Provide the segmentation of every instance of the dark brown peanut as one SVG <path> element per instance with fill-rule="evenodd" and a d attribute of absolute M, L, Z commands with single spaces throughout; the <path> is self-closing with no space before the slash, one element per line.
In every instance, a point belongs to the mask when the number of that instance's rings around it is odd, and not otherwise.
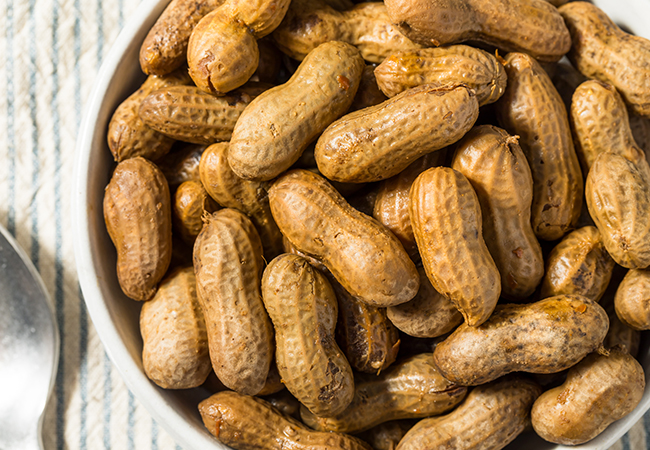
<path fill-rule="evenodd" d="M 200 182 L 199 167 L 201 156 L 206 147 L 199 145 L 182 143 L 182 141 L 168 154 L 156 161 L 156 163 L 165 176 L 169 184 L 170 190 L 174 190 L 182 183 L 190 180 Z"/>
<path fill-rule="evenodd" d="M 211 213 L 219 209 L 219 205 L 209 196 L 200 181 L 184 181 L 178 188 L 175 193 L 172 207 L 173 217 L 173 223 L 181 238 L 187 243 L 192 245 L 203 227 L 203 222 L 202 220 L 204 213 Z"/>

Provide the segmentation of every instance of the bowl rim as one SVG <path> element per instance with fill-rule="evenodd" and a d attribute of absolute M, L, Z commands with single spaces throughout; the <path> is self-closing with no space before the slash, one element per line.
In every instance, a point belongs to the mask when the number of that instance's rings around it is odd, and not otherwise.
<path fill-rule="evenodd" d="M 92 91 L 86 104 L 75 147 L 72 198 L 72 209 L 74 240 L 74 251 L 78 277 L 84 300 L 95 329 L 110 360 L 131 392 L 136 397 L 149 413 L 171 436 L 177 443 L 186 449 L 230 449 L 210 435 L 207 429 L 199 430 L 182 417 L 157 387 L 146 376 L 130 354 L 115 324 L 111 320 L 102 289 L 100 285 L 91 243 L 88 181 L 90 173 L 90 162 L 93 145 L 98 133 L 105 136 L 105 130 L 96 128 L 107 92 L 117 77 L 117 69 L 129 47 L 133 45 L 135 38 L 148 30 L 170 0 L 142 0 L 117 37 L 99 70 Z M 650 370 L 646 370 L 646 387 L 641 401 L 630 414 L 612 424 L 596 438 L 582 445 L 568 447 L 560 445 L 548 448 L 548 450 L 606 450 L 626 433 L 650 408 Z M 627 0 L 637 9 L 650 11 L 650 3 L 646 4 L 641 0 Z M 596 4 L 608 12 L 612 7 L 612 0 L 595 0 Z M 646 362 L 650 362 L 650 354 L 641 355 Z"/>

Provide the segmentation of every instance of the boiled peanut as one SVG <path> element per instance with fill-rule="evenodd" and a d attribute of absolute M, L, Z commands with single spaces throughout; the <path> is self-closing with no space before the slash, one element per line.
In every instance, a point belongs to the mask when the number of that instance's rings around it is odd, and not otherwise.
<path fill-rule="evenodd" d="M 389 420 L 424 417 L 442 414 L 450 410 L 462 401 L 467 392 L 467 388 L 450 382 L 440 375 L 432 362 L 431 353 L 408 358 L 377 375 L 357 375 L 355 379 L 355 392 L 353 401 L 343 412 L 331 417 L 318 417 L 304 408 L 301 409 L 301 419 L 309 426 L 318 430 L 346 433 L 355 433 L 366 430 Z"/>
<path fill-rule="evenodd" d="M 255 99 L 241 115 L 234 129 L 228 159 L 233 171 L 243 179 L 266 180 L 272 179 L 290 167 L 298 159 L 309 143 L 332 122 L 348 110 L 356 94 L 365 65 L 357 49 L 346 43 L 334 41 L 325 43 L 316 48 L 304 60 L 288 82 L 267 91 Z"/>
<path fill-rule="evenodd" d="M 559 10 L 571 34 L 572 46 L 567 56 L 578 70 L 586 76 L 612 84 L 622 96 L 626 103 L 639 115 L 650 117 L 650 52 L 650 40 L 629 34 L 620 29 L 603 11 L 593 4 L 581 1 L 563 5 Z"/>
<path fill-rule="evenodd" d="M 317 269 L 324 273 L 328 273 L 328 269 L 317 259 L 307 255 L 296 248 L 287 238 L 283 236 L 283 247 L 284 253 L 291 253 L 300 256 L 304 258 L 313 266 Z"/>
<path fill-rule="evenodd" d="M 261 396 L 265 396 L 275 394 L 286 389 L 283 383 L 276 364 L 275 361 L 272 361 L 269 370 L 265 383 L 261 390 L 255 395 Z"/>
<path fill-rule="evenodd" d="M 476 192 L 481 209 L 484 240 L 501 275 L 502 296 L 520 300 L 531 295 L 541 280 L 544 273 L 544 264 L 541 247 L 532 229 L 530 211 L 533 198 L 533 180 L 528 163 L 516 137 L 511 136 L 502 129 L 488 125 L 473 128 L 458 144 L 451 167 L 463 174 L 469 181 Z"/>
<path fill-rule="evenodd" d="M 320 172 L 329 179 L 346 182 L 369 182 L 382 180 L 398 174 L 417 158 L 445 147 L 459 140 L 474 124 L 478 116 L 478 103 L 472 91 L 461 85 L 448 85 L 440 87 L 423 85 L 408 90 L 378 105 L 350 113 L 330 125 L 319 138 L 316 145 L 315 156 Z"/>
<path fill-rule="evenodd" d="M 378 189 L 372 214 L 374 218 L 387 227 L 400 241 L 412 259 L 418 259 L 419 255 L 412 228 L 408 209 L 410 188 L 417 176 L 424 171 L 432 167 L 442 165 L 446 155 L 445 151 L 441 150 L 420 157 L 398 174 L 381 182 Z"/>
<path fill-rule="evenodd" d="M 571 40 L 568 30 L 556 8 L 541 0 L 462 0 L 441 0 L 433 3 L 428 0 L 386 0 L 386 5 L 391 21 L 409 38 L 415 42 L 428 47 L 459 43 L 467 41 L 480 41 L 497 47 L 505 52 L 524 52 L 541 61 L 557 61 L 570 50 Z"/>
<path fill-rule="evenodd" d="M 303 258 L 292 254 L 283 254 L 271 261 L 265 270 L 262 281 L 262 294 L 264 303 L 276 331 L 276 359 L 278 370 L 287 389 L 304 405 L 316 414 L 328 416 L 338 414 L 348 406 L 354 394 L 354 385 L 352 369 L 334 339 L 337 314 L 337 304 L 336 295 L 326 278 Z"/>
<path fill-rule="evenodd" d="M 394 362 L 397 356 L 399 348 L 399 332 L 387 317 L 386 309 L 369 305 L 351 295 L 331 276 L 330 280 L 338 301 L 338 318 L 336 328 L 336 339 L 351 366 L 357 371 L 377 374 L 384 370 Z"/>
<path fill-rule="evenodd" d="M 349 43 L 359 48 L 363 58 L 372 63 L 379 63 L 385 58 L 396 51 L 414 49 L 419 47 L 401 34 L 391 23 L 383 2 L 364 2 L 347 10 L 339 11 L 324 1 L 304 0 L 293 0 L 284 21 L 273 33 L 273 38 L 281 50 L 294 59 L 301 60 L 312 50 L 322 43 L 335 40 Z"/>
<path fill-rule="evenodd" d="M 251 83 L 220 98 L 205 92 L 194 86 L 176 86 L 157 90 L 148 95 L 141 103 L 139 111 L 140 118 L 151 128 L 173 139 L 192 143 L 208 145 L 220 141 L 230 140 L 236 122 L 242 112 L 253 99 L 267 89 L 269 85 Z"/>
<path fill-rule="evenodd" d="M 377 105 L 387 100 L 387 98 L 378 86 L 374 71 L 376 67 L 373 65 L 366 65 L 363 72 L 357 92 L 348 112 L 356 111 L 358 110 Z"/>
<path fill-rule="evenodd" d="M 142 156 L 151 160 L 155 160 L 168 153 L 174 143 L 173 139 L 161 134 L 147 126 L 138 115 L 139 108 L 143 100 L 153 91 L 168 86 L 188 84 L 190 80 L 185 71 L 179 70 L 163 77 L 153 75 L 149 76 L 136 92 L 132 94 L 118 106 L 110 120 L 108 127 L 107 142 L 114 159 L 118 162 L 137 156 Z"/>
<path fill-rule="evenodd" d="M 489 384 L 475 388 L 470 392 L 464 402 L 455 410 L 445 416 L 423 419 L 408 431 L 397 447 L 397 450 L 444 450 L 452 448 L 459 450 L 479 449 L 486 450 L 500 450 L 513 440 L 530 425 L 529 415 L 531 406 L 541 392 L 540 387 L 534 382 L 521 377 L 508 377 Z"/>
<path fill-rule="evenodd" d="M 139 59 L 142 71 L 147 74 L 165 75 L 181 67 L 186 61 L 187 46 L 192 31 L 201 18 L 222 4 L 225 0 L 172 0 L 165 9 L 148 33 L 140 48 Z"/>
<path fill-rule="evenodd" d="M 229 144 L 225 142 L 211 145 L 205 150 L 199 165 L 199 172 L 202 183 L 210 196 L 223 206 L 236 209 L 246 214 L 253 222 L 260 236 L 267 261 L 283 252 L 282 245 L 282 236 L 272 216 L 269 204 L 268 193 L 269 184 L 265 182 L 250 181 L 239 178 L 230 167 L 227 159 Z"/>
<path fill-rule="evenodd" d="M 163 280 L 153 298 L 143 304 L 140 315 L 140 330 L 143 341 L 142 357 L 145 374 L 159 386 L 168 389 L 185 389 L 199 386 L 204 383 L 208 375 L 212 370 L 209 354 L 206 328 L 203 314 L 196 295 L 196 282 L 193 267 L 176 270 Z"/>
<path fill-rule="evenodd" d="M 630 355 L 614 349 L 608 355 L 593 353 L 569 370 L 568 378 L 563 385 L 545 392 L 535 401 L 531 413 L 532 423 L 536 433 L 544 439 L 557 444 L 576 445 L 587 442 L 599 435 L 611 423 L 629 414 L 641 400 L 645 385 L 645 377 L 641 365 Z"/>
<path fill-rule="evenodd" d="M 597 157 L 588 174 L 585 190 L 587 206 L 590 214 L 601 234 L 602 242 L 613 259 L 624 267 L 632 269 L 644 268 L 650 266 L 650 169 L 645 159 L 638 160 L 638 165 L 617 154 L 606 152 Z"/>
<path fill-rule="evenodd" d="M 309 429 L 299 422 L 281 413 L 267 402 L 259 398 L 241 395 L 230 391 L 217 393 L 199 403 L 198 408 L 205 426 L 220 442 L 237 450 L 281 450 L 289 448 L 293 450 L 371 450 L 367 444 L 353 437 L 340 434 L 319 432 Z"/>
<path fill-rule="evenodd" d="M 153 163 L 141 157 L 134 157 L 118 164 L 105 191 L 103 205 L 105 223 L 111 239 L 117 250 L 117 275 L 120 286 L 125 294 L 132 299 L 143 301 L 150 299 L 155 293 L 159 282 L 163 277 L 171 261 L 172 241 L 171 199 L 168 186 L 163 174 Z"/>
<path fill-rule="evenodd" d="M 163 157 L 156 161 L 156 163 L 165 176 L 169 184 L 170 190 L 174 190 L 181 184 L 186 181 L 200 181 L 199 168 L 199 164 L 202 154 L 206 147 L 193 144 L 177 143 L 178 147 Z"/>
<path fill-rule="evenodd" d="M 410 428 L 411 428 L 417 420 L 411 419 L 405 419 L 403 420 L 389 421 L 374 427 L 359 434 L 358 436 L 370 445 L 375 450 L 395 450 L 399 442 Z"/>
<path fill-rule="evenodd" d="M 581 162 L 585 177 L 598 154 L 608 151 L 619 154 L 636 163 L 641 159 L 645 159 L 645 155 L 636 144 L 630 126 L 626 107 L 621 97 L 612 85 L 597 80 L 588 80 L 577 87 L 572 97 L 571 110 L 571 120 L 575 136 L 576 150 Z"/>
<path fill-rule="evenodd" d="M 607 313 L 595 302 L 579 295 L 562 295 L 523 305 L 511 304 L 498 305 L 493 314 L 482 326 L 474 327 L 462 324 L 446 339 L 438 344 L 434 352 L 434 362 L 445 378 L 462 385 L 477 385 L 489 382 L 514 371 L 537 373 L 552 373 L 561 371 L 572 366 L 601 345 L 608 329 Z"/>
<path fill-rule="evenodd" d="M 616 347 L 620 350 L 628 353 L 632 356 L 636 358 L 638 354 L 640 342 L 640 331 L 630 327 L 621 321 L 616 314 L 614 296 L 603 305 L 608 315 L 610 324 L 608 332 L 603 343 L 604 349 L 611 349 Z"/>
<path fill-rule="evenodd" d="M 414 297 L 419 287 L 419 277 L 415 266 L 395 236 L 373 219 L 353 209 L 325 179 L 309 171 L 298 169 L 287 172 L 278 178 L 269 191 L 269 198 L 272 214 L 283 235 L 300 251 L 321 261 L 349 293 L 370 304 L 382 307 L 403 303 Z"/>
<path fill-rule="evenodd" d="M 630 127 L 636 143 L 646 154 L 646 159 L 650 158 L 650 118 L 640 116 L 634 113 L 629 113 L 629 119 Z"/>
<path fill-rule="evenodd" d="M 433 84 L 442 85 L 450 83 L 463 84 L 475 91 L 479 106 L 495 102 L 504 92 L 507 81 L 507 76 L 503 67 L 496 58 L 485 51 L 464 45 L 455 45 L 450 47 L 420 49 L 395 53 L 384 60 L 375 70 L 375 74 L 379 87 L 388 97 L 392 97 L 407 89 L 424 84 Z"/>
<path fill-rule="evenodd" d="M 634 330 L 645 330 L 650 329 L 650 270 L 637 270 L 633 269 L 628 272 L 617 289 L 614 301 L 617 315 L 621 321 Z"/>
<path fill-rule="evenodd" d="M 604 293 L 609 283 L 615 263 L 609 255 L 602 242 L 600 232 L 594 226 L 587 226 L 574 231 L 565 237 L 552 251 L 547 258 L 546 271 L 542 285 L 541 292 L 542 298 L 565 294 L 574 294 L 583 296 L 598 302 Z"/>
<path fill-rule="evenodd" d="M 506 56 L 506 71 L 508 75 L 508 85 L 503 96 L 496 104 L 500 123 L 510 134 L 520 136 L 519 143 L 529 163 L 533 178 L 533 193 L 532 220 L 533 230 L 539 239 L 548 240 L 557 240 L 574 228 L 580 215 L 583 190 L 583 180 L 578 159 L 573 145 L 567 112 L 561 98 L 543 68 L 529 55 L 518 53 L 511 53 Z"/>
<path fill-rule="evenodd" d="M 300 420 L 300 402 L 286 389 L 285 389 L 273 394 L 264 396 L 263 400 L 271 404 L 276 409 L 284 415 L 289 416 L 297 420 Z"/>
<path fill-rule="evenodd" d="M 441 294 L 433 288 L 425 273 L 424 268 L 418 266 L 418 271 L 420 275 L 420 289 L 413 299 L 405 303 L 387 308 L 387 317 L 399 330 L 411 336 L 420 338 L 441 336 L 453 330 L 463 321 L 463 317 L 450 299 Z"/>
<path fill-rule="evenodd" d="M 194 243 L 203 226 L 202 218 L 205 212 L 211 213 L 217 210 L 219 206 L 207 193 L 200 181 L 186 181 L 179 186 L 175 193 L 172 207 L 173 217 L 173 222 L 181 238 L 190 245 Z"/>
<path fill-rule="evenodd" d="M 262 303 L 260 289 L 260 278 L 263 266 L 261 241 L 252 223 L 243 213 L 226 207 L 206 217 L 205 224 L 194 245 L 194 268 L 196 276 L 198 297 L 205 316 L 212 366 L 219 379 L 229 388 L 245 394 L 257 394 L 264 386 L 274 352 L 272 325 Z"/>
<path fill-rule="evenodd" d="M 414 182 L 410 191 L 409 212 L 414 233 L 427 276 L 435 290 L 449 298 L 463 315 L 466 323 L 473 327 L 479 326 L 491 316 L 501 291 L 500 274 L 483 239 L 481 211 L 477 195 L 468 180 L 460 173 L 450 168 L 436 167 L 423 172 Z"/>

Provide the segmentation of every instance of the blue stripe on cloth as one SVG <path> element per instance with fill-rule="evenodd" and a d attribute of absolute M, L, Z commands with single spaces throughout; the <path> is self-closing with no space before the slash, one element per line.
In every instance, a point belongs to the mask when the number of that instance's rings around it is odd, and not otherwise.
<path fill-rule="evenodd" d="M 128 403 L 127 426 L 127 450 L 134 450 L 135 446 L 134 432 L 135 420 L 135 399 L 131 391 L 128 391 Z"/>
<path fill-rule="evenodd" d="M 104 412 L 103 423 L 103 436 L 104 450 L 111 450 L 110 430 L 111 414 L 111 363 L 106 353 L 104 353 L 104 395 L 103 408 Z"/>
<path fill-rule="evenodd" d="M 629 433 L 627 433 L 621 438 L 622 450 L 630 450 L 630 442 Z"/>
<path fill-rule="evenodd" d="M 14 84 L 13 80 L 14 70 L 14 6 L 12 0 L 7 0 L 6 5 L 6 14 L 7 28 L 5 33 L 6 39 L 6 44 L 5 55 L 6 60 L 7 110 L 7 125 L 8 179 L 8 206 L 6 227 L 9 233 L 15 237 L 15 217 L 16 207 L 15 209 L 16 163 L 15 126 L 14 120 L 15 107 Z"/>
<path fill-rule="evenodd" d="M 55 383 L 56 403 L 56 449 L 62 450 L 64 443 L 65 414 L 64 399 L 64 354 L 66 346 L 64 328 L 65 330 L 65 321 L 64 306 L 65 302 L 64 285 L 63 254 L 62 221 L 61 170 L 62 166 L 59 106 L 58 93 L 60 88 L 58 71 L 59 59 L 58 37 L 59 15 L 59 5 L 58 0 L 54 0 L 52 14 L 52 96 L 51 105 L 53 125 L 53 136 L 55 167 L 54 174 L 54 188 L 55 240 L 55 310 L 59 328 L 61 354 L 58 362 L 57 375 Z"/>
<path fill-rule="evenodd" d="M 31 235 L 31 246 L 30 257 L 36 269 L 40 271 L 40 243 L 38 238 L 39 232 L 39 221 L 37 195 L 39 188 L 40 162 L 39 159 L 39 132 L 37 120 L 37 108 L 36 93 L 37 85 L 36 74 L 37 70 L 36 65 L 36 45 L 37 41 L 36 36 L 36 19 L 35 10 L 36 0 L 29 0 L 29 34 L 30 38 L 29 49 L 29 86 L 28 90 L 30 119 L 32 127 L 31 129 L 32 145 L 32 197 L 30 203 Z"/>
<path fill-rule="evenodd" d="M 151 430 L 151 450 L 158 450 L 158 425 L 156 421 L 152 417 Z"/>
<path fill-rule="evenodd" d="M 118 30 L 122 30 L 124 23 L 124 4 L 123 0 L 118 0 Z"/>
<path fill-rule="evenodd" d="M 97 0 L 97 13 L 96 17 L 97 23 L 97 60 L 98 62 L 97 66 L 99 70 L 99 68 L 103 59 L 104 45 L 104 27 L 103 16 L 104 12 L 103 7 L 103 0 Z"/>

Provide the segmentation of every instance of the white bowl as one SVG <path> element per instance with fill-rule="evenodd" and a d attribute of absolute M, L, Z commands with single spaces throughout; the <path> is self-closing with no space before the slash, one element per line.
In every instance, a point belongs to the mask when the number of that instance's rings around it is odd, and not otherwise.
<path fill-rule="evenodd" d="M 196 405 L 211 393 L 199 388 L 183 391 L 169 391 L 159 388 L 144 375 L 141 357 L 142 347 L 138 321 L 141 304 L 125 297 L 118 284 L 115 270 L 116 252 L 104 225 L 102 205 L 104 192 L 114 163 L 106 143 L 107 126 L 113 112 L 119 103 L 136 90 L 145 78 L 140 69 L 138 58 L 139 48 L 146 34 L 169 0 L 143 0 L 130 21 L 119 35 L 103 64 L 86 108 L 77 143 L 73 195 L 73 218 L 75 238 L 75 254 L 80 282 L 89 314 L 109 356 L 129 388 L 155 419 L 185 449 L 215 450 L 228 448 L 216 440 L 203 425 Z M 599 0 L 594 2 L 603 8 L 618 23 L 626 26 L 638 34 L 650 38 L 650 3 L 646 0 Z M 639 420 L 650 405 L 650 387 L 647 387 L 640 404 L 630 415 L 612 425 L 595 440 L 573 449 L 607 449 Z M 531 434 L 521 435 L 508 449 L 525 447 L 529 450 L 570 448 L 550 444 Z M 650 355 L 646 339 L 641 342 L 640 361 L 646 370 L 646 385 L 650 384 Z"/>

